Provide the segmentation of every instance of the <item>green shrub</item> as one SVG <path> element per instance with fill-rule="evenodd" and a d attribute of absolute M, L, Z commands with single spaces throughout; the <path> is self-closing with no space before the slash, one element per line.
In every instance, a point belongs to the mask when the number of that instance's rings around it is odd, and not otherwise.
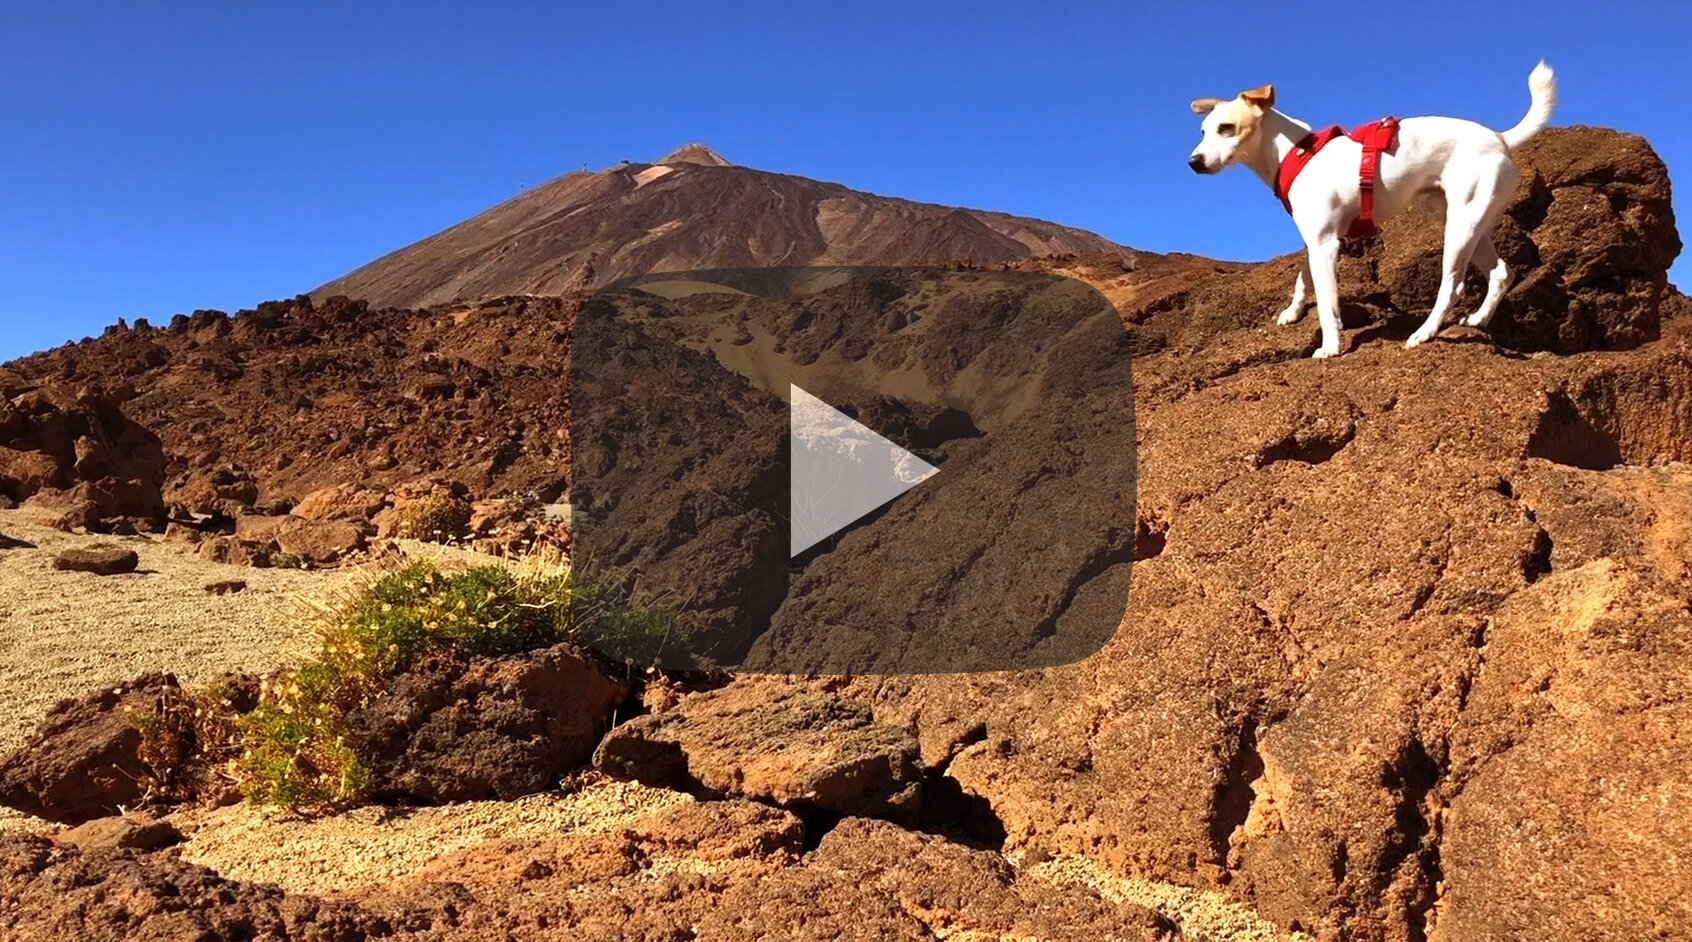
<path fill-rule="evenodd" d="M 249 798 L 296 809 L 331 808 L 361 801 L 371 786 L 369 773 L 345 739 L 347 715 L 383 695 L 390 680 L 430 652 L 447 651 L 473 656 L 511 655 L 569 642 L 585 648 L 587 640 L 572 614 L 573 592 L 589 601 L 578 608 L 617 652 L 685 651 L 671 613 L 637 597 L 619 577 L 573 575 L 569 566 L 531 562 L 514 568 L 497 562 L 445 573 L 428 561 L 413 562 L 386 574 L 327 612 L 318 627 L 320 642 L 315 656 L 299 667 L 264 681 L 258 706 L 240 719 L 236 733 L 240 751 L 233 767 Z"/>
<path fill-rule="evenodd" d="M 687 664 L 690 660 L 686 636 L 678 627 L 674 612 L 651 597 L 638 592 L 623 578 L 615 574 L 606 573 L 580 577 L 574 589 L 574 616 L 581 639 L 610 661 L 641 666 Z"/>

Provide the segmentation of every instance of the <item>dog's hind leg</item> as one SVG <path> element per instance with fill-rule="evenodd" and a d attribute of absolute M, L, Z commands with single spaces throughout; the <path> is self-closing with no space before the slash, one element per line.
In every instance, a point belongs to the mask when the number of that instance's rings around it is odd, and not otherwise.
<path fill-rule="evenodd" d="M 1479 308 L 1463 322 L 1468 326 L 1482 328 L 1486 327 L 1496 312 L 1504 294 L 1510 286 L 1513 276 L 1506 264 L 1499 256 L 1489 234 L 1482 237 L 1477 243 L 1471 260 L 1474 265 L 1488 275 L 1488 290 Z"/>
<path fill-rule="evenodd" d="M 1449 207 L 1446 218 L 1442 277 L 1436 300 L 1426 320 L 1406 341 L 1405 348 L 1413 348 L 1433 338 L 1448 317 L 1459 293 L 1457 288 L 1462 282 L 1479 239 L 1486 234 L 1483 228 L 1491 221 L 1481 208 L 1470 202 Z"/>
<path fill-rule="evenodd" d="M 1489 324 L 1512 280 L 1512 275 L 1507 265 L 1499 256 L 1491 239 L 1498 220 L 1505 210 L 1519 180 L 1519 172 L 1513 163 L 1507 160 L 1498 166 L 1487 205 L 1484 227 L 1476 244 L 1472 262 L 1488 274 L 1488 289 L 1480 307 L 1464 321 L 1468 326 L 1484 328 Z"/>
<path fill-rule="evenodd" d="M 1301 264 L 1299 272 L 1295 280 L 1292 298 L 1288 306 L 1279 313 L 1275 323 L 1284 326 L 1291 325 L 1300 320 L 1307 303 L 1311 280 L 1308 254 Z"/>

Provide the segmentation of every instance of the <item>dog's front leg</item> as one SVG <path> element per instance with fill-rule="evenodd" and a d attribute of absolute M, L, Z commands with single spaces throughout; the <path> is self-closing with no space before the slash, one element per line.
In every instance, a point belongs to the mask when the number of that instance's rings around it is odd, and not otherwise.
<path fill-rule="evenodd" d="M 1340 327 L 1337 266 L 1341 242 L 1337 234 L 1324 232 L 1307 242 L 1307 266 L 1316 298 L 1317 311 L 1321 330 L 1321 344 L 1313 354 L 1314 358 L 1328 358 L 1340 354 Z"/>
<path fill-rule="evenodd" d="M 1279 313 L 1276 320 L 1277 324 L 1284 326 L 1293 324 L 1300 320 L 1307 302 L 1307 296 L 1310 289 L 1310 268 L 1308 258 L 1302 263 L 1295 281 L 1292 299 L 1288 306 Z"/>

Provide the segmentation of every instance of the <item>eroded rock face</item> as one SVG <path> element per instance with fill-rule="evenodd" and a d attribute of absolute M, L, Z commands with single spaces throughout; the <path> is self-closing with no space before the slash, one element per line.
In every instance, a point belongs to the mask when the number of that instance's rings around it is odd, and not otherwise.
<path fill-rule="evenodd" d="M 1440 862 L 1448 890 L 1440 901 L 1433 939 L 1444 940 L 1509 937 L 1573 938 L 1578 931 L 1616 938 L 1672 938 L 1691 932 L 1692 840 L 1686 809 L 1692 806 L 1692 783 L 1666 770 L 1692 762 L 1692 672 L 1692 613 L 1684 587 L 1678 592 L 1641 567 L 1606 555 L 1551 574 L 1501 608 L 1486 637 L 1486 658 L 1452 742 L 1451 761 L 1462 785 L 1444 810 Z M 1683 516 L 1678 526 L 1683 554 L 1687 532 Z"/>
<path fill-rule="evenodd" d="M 804 702 L 794 689 L 869 707 L 877 724 L 913 731 L 924 768 L 990 808 L 1009 854 L 1033 849 L 1086 855 L 1126 875 L 1221 887 L 1281 924 L 1341 939 L 1475 938 L 1530 924 L 1554 940 L 1692 932 L 1692 914 L 1668 888 L 1688 885 L 1683 767 L 1692 762 L 1687 729 L 1692 523 L 1692 445 L 1692 320 L 1675 318 L 1643 349 L 1570 358 L 1509 356 L 1488 344 L 1451 340 L 1412 352 L 1389 340 L 1370 341 L 1337 364 L 1311 361 L 1288 331 L 1231 331 L 1184 355 L 1136 361 L 1141 467 L 1134 583 L 1121 629 L 1102 653 L 1070 667 L 998 674 L 810 680 L 741 676 L 721 690 L 660 699 L 642 725 L 670 745 L 719 738 L 711 702 Z"/>

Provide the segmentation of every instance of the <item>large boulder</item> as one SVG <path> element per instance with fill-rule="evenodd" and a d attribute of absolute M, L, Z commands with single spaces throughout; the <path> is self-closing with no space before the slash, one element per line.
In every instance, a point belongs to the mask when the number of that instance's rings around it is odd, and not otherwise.
<path fill-rule="evenodd" d="M 234 539 L 239 542 L 274 546 L 280 551 L 311 565 L 328 565 L 345 560 L 366 548 L 372 527 L 362 520 L 342 519 L 310 519 L 292 514 L 274 515 L 251 514 L 239 517 L 235 522 Z"/>
<path fill-rule="evenodd" d="M 315 521 L 349 520 L 362 522 L 368 521 L 385 506 L 385 497 L 375 490 L 357 485 L 339 484 L 317 489 L 307 494 L 298 501 L 291 511 L 292 515 Z"/>
<path fill-rule="evenodd" d="M 1504 345 L 1519 350 L 1551 350 L 1568 353 L 1591 349 L 1631 348 L 1658 336 L 1668 269 L 1683 248 L 1675 226 L 1667 168 L 1644 137 L 1603 128 L 1578 126 L 1546 129 L 1515 154 L 1521 175 L 1516 195 L 1499 224 L 1493 240 L 1516 279 L 1489 333 Z M 1395 310 L 1412 313 L 1429 309 L 1438 287 L 1442 233 L 1436 221 L 1407 215 L 1401 224 L 1384 228 L 1384 239 L 1370 250 L 1378 284 Z M 1484 293 L 1484 277 L 1474 272 L 1470 277 L 1469 304 L 1477 304 Z"/>
<path fill-rule="evenodd" d="M 259 483 L 252 473 L 241 467 L 225 464 L 202 466 L 197 464 L 168 483 L 165 494 L 167 501 L 181 512 L 228 521 L 253 512 L 260 495 Z"/>
<path fill-rule="evenodd" d="M 836 815 L 864 815 L 915 823 L 921 812 L 923 772 L 918 761 L 918 742 L 905 730 L 877 723 L 865 707 L 795 690 L 757 691 L 730 688 L 688 697 L 677 710 L 637 717 L 618 726 L 600 744 L 593 759 L 597 769 L 617 776 L 712 797 L 752 798 L 792 809 Z"/>
<path fill-rule="evenodd" d="M 520 656 L 471 660 L 447 655 L 427 657 L 393 680 L 382 697 L 347 716 L 347 743 L 371 771 L 375 799 L 430 803 L 518 797 L 552 788 L 560 775 L 586 763 L 628 692 L 628 686 L 568 644 Z"/>
<path fill-rule="evenodd" d="M 139 718 L 154 712 L 161 698 L 172 696 L 178 689 L 174 677 L 151 673 L 124 684 L 98 690 L 83 697 L 62 701 L 50 711 L 33 737 L 0 763 L 0 804 L 52 821 L 75 824 L 111 815 L 140 803 L 159 774 L 143 756 L 143 730 Z"/>

